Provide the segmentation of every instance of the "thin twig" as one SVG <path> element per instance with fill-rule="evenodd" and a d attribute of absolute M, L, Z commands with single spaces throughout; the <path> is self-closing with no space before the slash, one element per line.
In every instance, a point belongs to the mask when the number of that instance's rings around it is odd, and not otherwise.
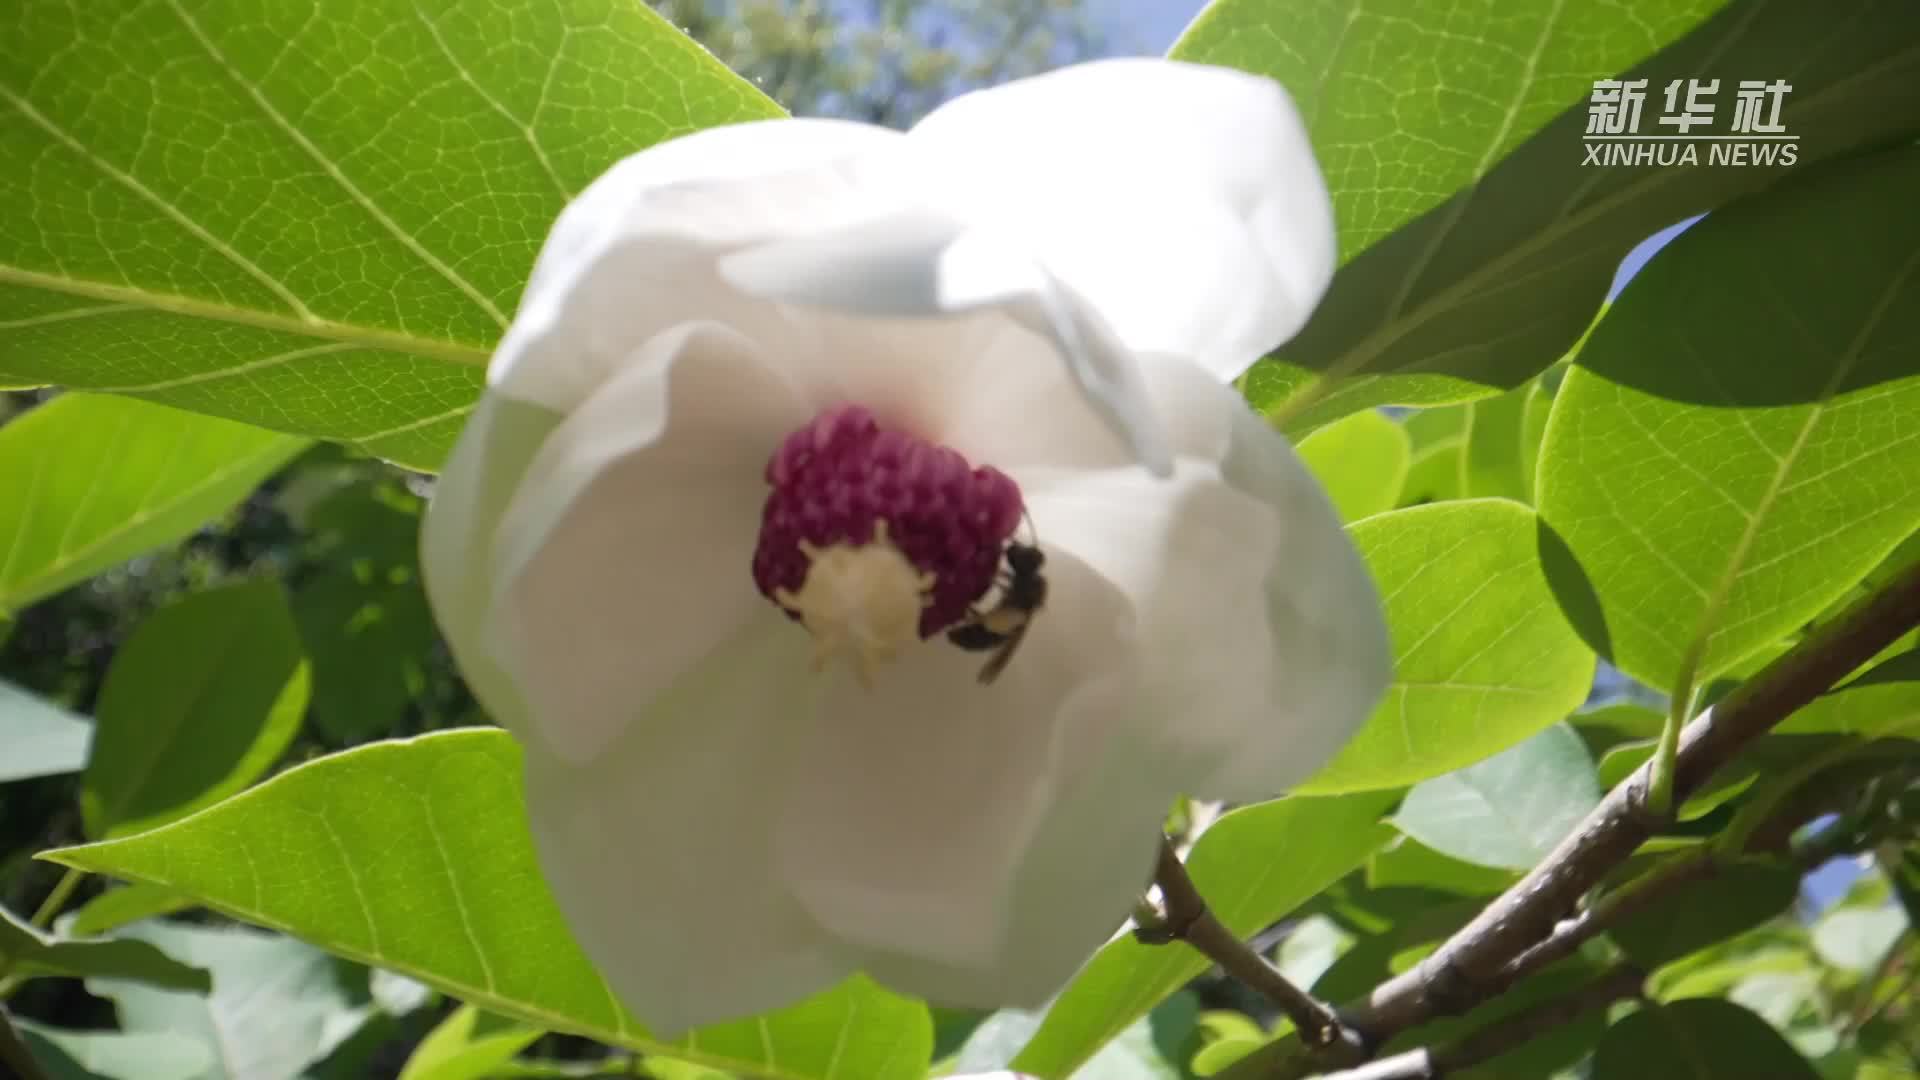
<path fill-rule="evenodd" d="M 1497 993 L 1508 983 L 1507 968 L 1518 957 L 1552 935 L 1556 925 L 1575 914 L 1580 899 L 1666 822 L 1645 814 L 1641 796 L 1650 777 L 1645 764 L 1604 798 L 1599 806 L 1548 857 L 1421 962 L 1340 1010 L 1341 1019 L 1360 1036 L 1359 1046 L 1377 1046 L 1394 1035 L 1436 1017 L 1463 1013 Z M 1920 624 L 1920 565 L 1919 561 L 1809 635 L 1691 723 L 1684 730 L 1675 768 L 1675 806 L 1681 803 L 1742 749 Z M 1344 1047 L 1312 1048 L 1281 1039 L 1219 1074 L 1223 1080 L 1298 1080 L 1334 1065 L 1360 1065 L 1366 1054 L 1344 1053 Z"/>
<path fill-rule="evenodd" d="M 1646 973 L 1632 965 L 1614 968 L 1580 988 L 1501 1019 L 1456 1040 L 1436 1047 L 1423 1047 L 1351 1069 L 1324 1075 L 1320 1080 L 1439 1080 L 1450 1072 L 1483 1062 L 1519 1047 L 1583 1015 L 1625 998 L 1642 996 Z"/>
<path fill-rule="evenodd" d="M 1277 969 L 1215 918 L 1192 880 L 1171 840 L 1163 836 L 1155 877 L 1162 893 L 1165 915 L 1136 931 L 1135 938 L 1151 945 L 1182 940 L 1220 966 L 1228 974 L 1267 998 L 1291 1020 L 1305 1042 L 1323 1048 L 1350 1041 L 1358 1049 L 1357 1037 L 1344 1025 L 1331 1005 L 1298 988 Z"/>

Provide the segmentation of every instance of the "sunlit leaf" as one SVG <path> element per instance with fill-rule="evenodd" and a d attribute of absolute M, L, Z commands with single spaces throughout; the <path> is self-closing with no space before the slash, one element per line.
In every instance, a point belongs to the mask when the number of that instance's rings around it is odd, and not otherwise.
<path fill-rule="evenodd" d="M 188 1036 L 161 1032 L 126 1033 L 111 1031 L 91 1031 L 54 1028 L 14 1018 L 25 1043 L 50 1080 L 200 1080 L 213 1065 L 213 1050 L 208 1046 Z"/>
<path fill-rule="evenodd" d="M 1794 713 L 1775 730 L 1784 733 L 1836 733 L 1875 737 L 1897 735 L 1920 736 L 1920 651 L 1910 651 L 1888 659 L 1839 688 L 1823 695 Z"/>
<path fill-rule="evenodd" d="M 1841 907 L 1826 913 L 1813 929 L 1813 946 L 1825 963 L 1840 969 L 1860 973 L 1871 972 L 1909 929 L 1908 917 L 1899 905 L 1890 903 L 1871 908 Z"/>
<path fill-rule="evenodd" d="M 173 889 L 240 919 L 279 929 L 337 954 L 414 977 L 481 1008 L 540 1027 L 780 1080 L 921 1080 L 931 1051 L 931 1026 L 924 1005 L 902 999 L 860 978 L 765 1018 L 700 1029 L 675 1044 L 655 1039 L 621 1007 L 571 937 L 539 873 L 525 822 L 518 746 L 502 731 L 476 728 L 370 745 L 307 763 L 181 822 L 130 837 L 47 853 L 57 861 Z"/>
<path fill-rule="evenodd" d="M 1297 446 L 1301 458 L 1321 483 L 1344 521 L 1352 521 L 1394 508 L 1399 498 L 1409 465 L 1410 439 L 1401 425 L 1378 412 L 1369 410 L 1354 414 L 1309 435 Z"/>
<path fill-rule="evenodd" d="M 136 832 L 173 821 L 241 790 L 271 767 L 296 735 L 307 700 L 308 670 L 281 588 L 262 580 L 194 593 L 155 614 L 138 628 L 117 653 L 101 691 L 93 751 L 81 788 L 82 817 L 89 837 L 105 837 Z"/>
<path fill-rule="evenodd" d="M 450 1014 L 421 1040 L 396 1080 L 483 1080 L 523 1051 L 545 1033 L 539 1028 L 498 1019 L 469 1005 L 462 1005 Z"/>
<path fill-rule="evenodd" d="M 37 777 L 77 772 L 85 765 L 93 731 L 92 724 L 45 699 L 6 681 L 0 680 L 0 747 L 5 747 L 5 757 L 0 759 L 0 783 Z"/>
<path fill-rule="evenodd" d="M 487 355 L 515 306 L 538 246 L 563 204 L 617 159 L 663 139 L 710 125 L 777 115 L 774 105 L 643 4 L 608 0 L 517 7 L 476 0 L 435 0 L 401 8 L 183 0 L 132 6 L 27 0 L 14 6 L 0 44 L 0 156 L 9 162 L 0 190 L 0 382 L 47 382 L 131 394 L 297 433 L 351 442 L 381 456 L 426 468 L 438 464 L 477 396 Z"/>
<path fill-rule="evenodd" d="M 226 511 L 307 445 L 305 440 L 133 400 L 73 393 L 51 400 L 0 427 L 0 565 L 0 612 L 23 607 L 144 552 L 173 544 Z M 0 321 L 0 364 L 4 364 L 10 332 Z M 15 124 L 0 124 L 0 147 L 19 127 Z M 0 179 L 0 189 L 19 173 L 10 169 Z M 13 206 L 0 201 L 0 217 Z M 0 283 L 0 302 L 9 294 Z M 0 246 L 9 233 L 0 228 Z"/>
<path fill-rule="evenodd" d="M 1817 615 L 1920 525 L 1920 459 L 1912 417 L 1920 411 L 1920 356 L 1910 346 L 1920 328 L 1920 216 L 1885 212 L 1908 201 L 1920 180 L 1920 148 L 1907 148 L 1830 166 L 1710 216 L 1675 240 L 1621 294 L 1560 387 L 1541 460 L 1540 509 L 1577 560 L 1555 582 L 1564 594 L 1592 591 L 1598 608 L 1575 618 L 1587 641 L 1624 671 L 1651 685 L 1669 690 L 1683 677 L 1700 684 Z"/>
<path fill-rule="evenodd" d="M 127 928 L 126 933 L 212 971 L 212 993 L 183 994 L 103 977 L 87 980 L 88 991 L 115 1002 L 123 1030 L 130 1032 L 188 1035 L 214 1050 L 214 1061 L 195 1080 L 295 1080 L 365 1023 L 371 1009 L 352 1000 L 337 964 L 322 952 L 284 937 L 235 927 L 209 928 L 154 922 Z"/>
<path fill-rule="evenodd" d="M 1557 724 L 1488 759 L 1413 786 L 1392 819 L 1396 827 L 1435 851 L 1476 865 L 1516 870 L 1530 869 L 1548 853 L 1599 803 L 1601 790 L 1593 763 L 1580 739 L 1566 724 Z"/>
<path fill-rule="evenodd" d="M 1382 704 L 1346 748 L 1301 790 L 1320 793 L 1388 787 L 1417 782 L 1472 763 L 1515 744 L 1569 714 L 1584 697 L 1593 677 L 1593 657 L 1567 624 L 1547 586 L 1537 553 L 1536 518 L 1525 506 L 1507 500 L 1466 500 L 1394 511 L 1357 522 L 1348 531 L 1366 559 L 1382 595 L 1396 653 L 1394 680 Z"/>

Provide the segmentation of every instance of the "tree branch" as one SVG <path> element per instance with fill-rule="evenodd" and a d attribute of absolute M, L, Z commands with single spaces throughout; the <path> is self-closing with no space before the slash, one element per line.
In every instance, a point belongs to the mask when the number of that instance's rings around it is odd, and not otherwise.
<path fill-rule="evenodd" d="M 0 1064 L 12 1070 L 12 1074 L 20 1080 L 45 1080 L 46 1075 L 28 1049 L 6 1010 L 0 1007 Z"/>
<path fill-rule="evenodd" d="M 1440 1080 L 1451 1071 L 1477 1064 L 1519 1047 L 1583 1015 L 1624 998 L 1641 996 L 1646 972 L 1630 965 L 1614 968 L 1581 988 L 1494 1022 L 1453 1042 L 1398 1054 L 1356 1068 L 1323 1075 L 1320 1080 Z"/>
<path fill-rule="evenodd" d="M 1163 944 L 1177 939 L 1185 942 L 1220 966 L 1227 973 L 1263 995 L 1291 1019 L 1302 1039 L 1318 1049 L 1346 1043 L 1359 1050 L 1358 1038 L 1344 1025 L 1333 1007 L 1293 985 L 1283 974 L 1218 921 L 1197 889 L 1171 841 L 1163 836 L 1155 878 L 1163 897 L 1165 915 L 1135 931 L 1136 939 L 1148 944 Z"/>
<path fill-rule="evenodd" d="M 1647 764 L 1604 797 L 1601 803 L 1547 858 L 1420 963 L 1339 1011 L 1343 1021 L 1360 1036 L 1361 1046 L 1377 1046 L 1391 1036 L 1435 1017 L 1459 1014 L 1497 994 L 1513 981 L 1508 967 L 1531 948 L 1551 937 L 1557 923 L 1575 914 L 1579 900 L 1666 822 L 1645 812 L 1642 796 L 1651 776 Z M 1676 760 L 1674 805 L 1680 804 L 1743 748 L 1920 624 L 1920 563 L 1914 563 L 1782 655 L 1685 728 Z M 1223 1080 L 1297 1080 L 1330 1067 L 1357 1065 L 1366 1058 L 1342 1045 L 1315 1049 L 1282 1039 L 1221 1073 Z"/>

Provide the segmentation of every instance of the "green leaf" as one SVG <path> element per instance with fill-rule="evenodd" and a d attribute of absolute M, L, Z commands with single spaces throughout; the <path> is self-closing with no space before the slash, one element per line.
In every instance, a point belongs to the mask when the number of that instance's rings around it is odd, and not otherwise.
<path fill-rule="evenodd" d="M 15 165 L 0 176 L 0 308 L 11 313 L 0 337 L 0 382 L 50 382 L 133 394 L 292 432 L 350 442 L 380 456 L 424 468 L 440 462 L 477 396 L 487 355 L 516 304 L 537 248 L 562 205 L 617 159 L 664 139 L 711 125 L 778 115 L 778 108 L 642 3 L 598 0 L 525 8 L 476 0 L 438 0 L 402 9 L 267 5 L 239 0 L 139 7 L 23 0 L 0 43 L 0 155 Z"/>
<path fill-rule="evenodd" d="M 172 545 L 233 506 L 304 447 L 305 441 L 234 423 L 131 400 L 69 393 L 39 406 L 0 427 L 0 475 L 9 479 L 0 492 L 0 611 L 17 610 L 149 550 Z M 4 364 L 9 336 L 6 323 L 0 323 L 0 364 Z M 19 128 L 0 124 L 0 147 Z M 22 174 L 12 169 L 0 187 Z M 0 284 L 0 306 L 10 293 Z"/>
<path fill-rule="evenodd" d="M 287 938 L 238 927 L 206 928 L 155 922 L 129 928 L 126 933 L 211 970 L 213 981 L 211 994 L 181 994 L 108 978 L 88 979 L 88 991 L 116 1002 L 122 1028 L 128 1031 L 189 1035 L 214 1050 L 214 1061 L 194 1080 L 293 1080 L 359 1029 L 372 1010 L 351 1000 L 339 965 L 322 952 Z"/>
<path fill-rule="evenodd" d="M 1476 865 L 1514 870 L 1529 870 L 1557 845 L 1600 801 L 1601 791 L 1593 763 L 1578 735 L 1566 724 L 1556 724 L 1484 761 L 1413 786 L 1392 819 L 1394 826 L 1436 851 Z"/>
<path fill-rule="evenodd" d="M 0 907 L 0 974 L 25 977 L 54 976 L 72 977 L 113 976 L 176 989 L 206 991 L 210 985 L 208 971 L 179 962 L 152 945 L 141 941 L 124 939 L 77 939 L 44 933 Z"/>
<path fill-rule="evenodd" d="M 1539 451 L 1543 444 L 1547 422 L 1550 417 L 1552 402 L 1563 374 L 1560 369 L 1551 369 L 1540 377 L 1529 383 L 1525 391 L 1519 435 L 1520 443 L 1521 489 L 1524 493 L 1524 501 L 1533 502 L 1536 482 Z"/>
<path fill-rule="evenodd" d="M 1559 389 L 1541 462 L 1540 506 L 1543 517 L 1565 541 L 1598 602 L 1598 614 L 1578 620 L 1590 643 L 1625 672 L 1659 688 L 1701 684 L 1820 613 L 1920 524 L 1920 459 L 1912 417 L 1920 412 L 1920 369 L 1910 345 L 1920 328 L 1920 217 L 1896 212 L 1920 185 L 1920 148 L 1906 148 L 1828 167 L 1713 215 L 1676 238 L 1621 294 Z"/>
<path fill-rule="evenodd" d="M 1525 432 L 1527 404 L 1536 382 L 1499 395 L 1474 402 L 1467 406 L 1470 416 L 1464 460 L 1464 494 L 1468 497 L 1500 497 L 1531 504 L 1533 492 L 1529 483 L 1530 465 L 1525 456 Z"/>
<path fill-rule="evenodd" d="M 1369 864 L 1367 885 L 1375 889 L 1402 886 L 1429 888 L 1464 896 L 1489 896 L 1502 891 L 1517 881 L 1519 875 L 1511 871 L 1476 864 L 1447 856 L 1421 843 L 1410 836 L 1403 836 L 1393 845 L 1376 854 Z"/>
<path fill-rule="evenodd" d="M 461 1005 L 422 1039 L 402 1069 L 397 1080 L 483 1080 L 535 1042 L 545 1033 L 540 1028 L 504 1021 L 469 1005 Z"/>
<path fill-rule="evenodd" d="M 1904 734 L 1920 734 L 1920 649 L 1891 657 L 1841 687 L 1819 697 L 1790 716 L 1776 731 L 1788 734 L 1817 733 L 1842 733 L 1870 738 Z"/>
<path fill-rule="evenodd" d="M 1819 1080 L 1813 1068 L 1764 1020 L 1742 1007 L 1714 999 L 1692 999 L 1644 1007 L 1608 1029 L 1595 1052 L 1591 1072 L 1592 1080 L 1805 1080 Z"/>
<path fill-rule="evenodd" d="M 1837 908 L 1825 914 L 1813 929 L 1813 944 L 1821 959 L 1835 968 L 1862 974 L 1873 971 L 1909 928 L 1907 916 L 1898 904 L 1889 903 L 1873 908 Z"/>
<path fill-rule="evenodd" d="M 1570 350 L 1600 308 L 1619 262 L 1643 237 L 1776 182 L 1782 167 L 1587 166 L 1583 150 L 1592 82 L 1632 65 L 1625 78 L 1650 80 L 1643 134 L 1652 133 L 1662 88 L 1674 79 L 1719 79 L 1720 131 L 1727 131 L 1731 90 L 1741 79 L 1785 79 L 1793 88 L 1784 112 L 1800 167 L 1899 139 L 1920 127 L 1920 9 L 1903 0 L 1851 4 L 1844 19 L 1824 0 L 1721 5 L 1714 1 L 1530 5 L 1456 13 L 1441 32 L 1387 8 L 1261 0 L 1223 0 L 1207 10 L 1173 52 L 1181 58 L 1227 64 L 1275 76 L 1298 97 L 1333 194 L 1346 262 L 1303 333 L 1249 371 L 1243 384 L 1252 403 L 1295 433 L 1373 404 L 1431 405 L 1469 400 L 1519 386 Z M 1772 248 L 1768 256 L 1749 261 L 1756 274 L 1776 265 Z M 1717 8 L 1696 30 L 1643 61 Z"/>
<path fill-rule="evenodd" d="M 18 780 L 76 772 L 84 767 L 93 733 L 92 724 L 45 699 L 0 679 L 0 745 L 5 747 L 6 755 L 0 762 L 0 783 Z"/>
<path fill-rule="evenodd" d="M 1603 761 L 1607 751 L 1622 743 L 1658 737 L 1665 720 L 1663 712 L 1644 705 L 1629 703 L 1616 703 L 1576 713 L 1567 719 L 1582 736 L 1591 751 Z M 1603 787 L 1612 787 L 1605 783 L 1603 774 Z"/>
<path fill-rule="evenodd" d="M 1344 521 L 1354 521 L 1395 507 L 1408 469 L 1411 450 L 1409 437 L 1403 426 L 1374 410 L 1365 410 L 1316 431 L 1301 441 L 1297 449 L 1303 461 L 1320 481 Z"/>
<path fill-rule="evenodd" d="M 128 1033 L 105 1031 L 86 1031 L 52 1028 L 16 1018 L 12 1021 L 49 1080 L 198 1080 L 214 1063 L 211 1048 L 185 1035 L 156 1032 Z"/>
<path fill-rule="evenodd" d="M 307 666 L 284 597 L 277 583 L 261 581 L 223 587 L 191 595 L 159 611 L 136 629 L 116 655 L 99 698 L 96 738 L 81 792 L 82 819 L 89 837 L 104 838 L 146 830 L 182 817 L 240 791 L 273 765 L 297 733 L 307 699 Z"/>
<path fill-rule="evenodd" d="M 1359 865 L 1393 834 L 1378 819 L 1393 800 L 1390 792 L 1328 798 L 1293 797 L 1233 810 L 1202 834 L 1188 858 L 1189 873 L 1219 920 L 1236 934 L 1249 935 L 1272 923 Z M 1065 1078 L 1159 1002 L 1207 969 L 1209 961 L 1184 945 L 1148 946 L 1127 936 L 1105 945 L 1052 1004 L 1038 1032 L 1013 1061 L 1012 1068 L 1047 1080 Z"/>
<path fill-rule="evenodd" d="M 1657 904 L 1623 918 L 1609 933 L 1636 963 L 1650 970 L 1762 924 L 1787 909 L 1797 895 L 1800 875 L 1793 867 L 1759 860 L 1743 860 L 1719 868 L 1712 880 L 1692 888 L 1673 901 Z"/>
<path fill-rule="evenodd" d="M 306 763 L 183 821 L 134 836 L 46 853 L 54 861 L 172 888 L 234 917 L 282 930 L 342 956 L 417 978 L 466 1002 L 550 1030 L 781 1080 L 921 1080 L 930 1056 L 932 1031 L 925 1007 L 858 979 L 765 1018 L 701 1029 L 676 1044 L 657 1040 L 619 1005 L 568 932 L 539 872 L 526 826 L 518 747 L 504 731 L 467 729 L 366 746 Z"/>
<path fill-rule="evenodd" d="M 69 932 L 79 935 L 103 933 L 141 920 L 178 912 L 194 906 L 192 899 L 161 887 L 142 884 L 134 884 L 106 890 L 75 911 L 66 927 Z"/>
<path fill-rule="evenodd" d="M 1395 647 L 1395 678 L 1381 705 L 1345 749 L 1301 790 L 1317 794 L 1408 785 L 1468 765 L 1517 743 L 1566 716 L 1585 698 L 1594 670 L 1592 655 L 1564 620 L 1547 585 L 1536 550 L 1536 518 L 1525 506 L 1503 500 L 1467 500 L 1399 510 L 1355 523 L 1348 531 L 1367 561 L 1381 594 Z"/>

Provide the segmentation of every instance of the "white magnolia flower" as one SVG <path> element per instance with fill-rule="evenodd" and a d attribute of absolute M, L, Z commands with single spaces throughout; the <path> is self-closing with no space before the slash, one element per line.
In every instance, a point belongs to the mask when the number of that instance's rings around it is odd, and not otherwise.
<path fill-rule="evenodd" d="M 1369 713 L 1389 678 L 1388 644 L 1373 588 L 1326 498 L 1282 439 L 1227 384 L 1260 354 L 1298 331 L 1329 282 L 1335 254 L 1328 198 L 1295 108 L 1273 82 L 1236 72 L 1157 61 L 1110 60 L 955 99 L 908 133 L 798 118 L 705 130 L 628 157 L 565 209 L 539 258 L 519 312 L 490 366 L 487 391 L 444 471 L 424 528 L 425 581 L 458 660 L 484 705 L 524 743 L 528 811 L 540 862 L 569 925 L 616 992 L 659 1033 L 786 1005 L 857 972 L 946 1004 L 1037 1006 L 1124 920 L 1151 873 L 1162 815 L 1176 794 L 1254 800 L 1285 790 L 1322 766 Z M 989 653 L 958 648 L 945 635 L 997 601 L 1009 543 L 1039 547 L 1049 592 L 1016 654 L 990 685 L 977 678 Z"/>

